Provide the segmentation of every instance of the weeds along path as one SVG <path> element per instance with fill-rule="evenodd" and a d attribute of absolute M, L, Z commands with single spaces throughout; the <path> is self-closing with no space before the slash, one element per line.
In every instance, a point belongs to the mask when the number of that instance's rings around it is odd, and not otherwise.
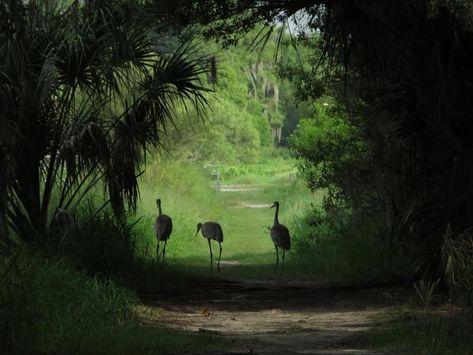
<path fill-rule="evenodd" d="M 228 340 L 229 345 L 224 354 L 374 354 L 380 353 L 358 347 L 352 339 L 353 335 L 379 325 L 371 318 L 377 314 L 385 311 L 388 307 L 384 293 L 389 291 L 377 288 L 358 290 L 351 290 L 345 287 L 305 282 L 274 280 L 270 281 L 256 280 L 222 281 L 202 282 L 186 293 L 169 291 L 158 295 L 149 295 L 143 298 L 144 305 L 140 311 L 142 321 L 147 324 L 164 326 L 176 329 L 198 332 L 211 332 Z"/>

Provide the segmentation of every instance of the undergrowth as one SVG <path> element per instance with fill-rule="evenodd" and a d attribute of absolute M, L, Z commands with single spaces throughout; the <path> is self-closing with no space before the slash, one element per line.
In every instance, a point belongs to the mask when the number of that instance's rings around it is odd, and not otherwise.
<path fill-rule="evenodd" d="M 375 320 L 384 325 L 369 330 L 353 337 L 351 341 L 360 346 L 403 354 L 471 354 L 473 347 L 473 339 L 471 335 L 473 331 L 473 319 L 470 314 L 461 312 L 457 309 L 447 308 L 441 310 L 429 309 L 420 309 L 405 305 L 385 314 L 380 316 Z"/>
<path fill-rule="evenodd" d="M 71 261 L 65 258 L 52 258 L 41 253 L 25 250 L 9 255 L 0 267 L 0 349 L 7 353 L 114 354 L 143 354 L 179 353 L 193 349 L 198 349 L 204 351 L 220 347 L 223 342 L 209 335 L 194 334 L 164 329 L 154 326 L 147 326 L 140 323 L 136 316 L 136 307 L 139 301 L 134 292 L 115 283 L 111 280 L 85 274 L 76 268 Z"/>
<path fill-rule="evenodd" d="M 147 258 L 155 258 L 156 238 L 154 234 L 153 227 L 157 213 L 156 199 L 161 198 L 163 213 L 172 217 L 173 223 L 173 231 L 167 245 L 166 257 L 171 261 L 175 255 L 184 256 L 190 251 L 197 249 L 207 252 L 199 239 L 195 237 L 197 223 L 212 220 L 219 220 L 224 210 L 217 196 L 218 192 L 210 187 L 210 181 L 203 166 L 189 162 L 175 162 L 161 156 L 149 164 L 146 172 L 140 181 L 141 199 L 136 215 L 140 218 L 134 229 L 139 236 L 136 242 L 138 254 L 143 255 Z"/>
<path fill-rule="evenodd" d="M 66 259 L 55 259 L 26 251 L 7 257 L 4 265 L 2 265 L 1 310 L 2 346 L 17 351 L 30 351 L 34 349 L 45 352 L 62 352 L 72 349 L 78 341 L 90 336 L 97 330 L 110 330 L 115 326 L 134 319 L 134 309 L 137 299 L 132 291 L 119 287 L 110 281 L 87 276 L 79 271 Z"/>
<path fill-rule="evenodd" d="M 395 257 L 385 240 L 388 231 L 381 225 L 372 219 L 363 220 L 352 217 L 349 213 L 337 214 L 332 211 L 328 212 L 317 206 L 313 206 L 295 223 L 294 240 L 294 247 L 299 256 L 299 262 L 308 272 L 318 276 L 323 279 L 364 280 L 369 280 L 381 276 L 405 275 L 407 271 L 407 266 L 399 256 Z"/>

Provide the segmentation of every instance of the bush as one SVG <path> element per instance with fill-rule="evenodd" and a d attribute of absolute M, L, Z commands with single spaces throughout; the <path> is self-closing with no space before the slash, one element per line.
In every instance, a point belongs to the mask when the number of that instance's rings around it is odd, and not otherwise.
<path fill-rule="evenodd" d="M 65 259 L 54 259 L 26 251 L 22 251 L 6 258 L 6 262 L 0 266 L 1 283 L 0 290 L 0 347 L 15 352 L 71 353 L 82 340 L 97 332 L 111 331 L 115 326 L 134 319 L 134 309 L 137 299 L 133 292 L 117 286 L 113 282 L 86 276 L 76 269 Z"/>
<path fill-rule="evenodd" d="M 363 219 L 351 215 L 349 211 L 328 211 L 317 207 L 307 211 L 304 217 L 295 223 L 294 240 L 294 246 L 302 261 L 311 272 L 324 278 L 367 280 L 381 275 L 402 273 L 406 271 L 400 258 L 393 258 L 392 252 L 386 244 L 383 236 L 389 233 L 382 224 L 373 219 Z"/>
<path fill-rule="evenodd" d="M 450 225 L 448 225 L 444 238 L 444 243 L 442 249 L 442 259 L 445 279 L 452 295 L 456 298 L 469 309 L 473 309 L 473 234 L 470 229 L 453 238 Z"/>
<path fill-rule="evenodd" d="M 49 254 L 69 259 L 89 274 L 104 277 L 123 280 L 133 278 L 133 274 L 141 262 L 135 255 L 135 242 L 137 238 L 133 224 L 119 223 L 110 211 L 106 209 L 97 213 L 98 208 L 91 201 L 79 211 L 75 225 L 70 227 L 65 231 L 61 231 L 51 238 L 47 249 Z"/>

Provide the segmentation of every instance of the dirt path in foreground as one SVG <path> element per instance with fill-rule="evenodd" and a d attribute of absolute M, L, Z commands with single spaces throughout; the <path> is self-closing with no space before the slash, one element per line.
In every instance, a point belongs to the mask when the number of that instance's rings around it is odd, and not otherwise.
<path fill-rule="evenodd" d="M 370 317 L 391 307 L 386 300 L 391 291 L 378 288 L 354 290 L 338 285 L 334 286 L 312 283 L 292 281 L 263 281 L 254 280 L 250 281 L 202 283 L 188 290 L 186 294 L 169 292 L 165 294 L 146 296 L 143 301 L 145 305 L 141 312 L 144 323 L 158 324 L 173 328 L 191 331 L 212 332 L 234 340 L 232 348 L 225 353 L 233 354 L 379 354 L 379 352 L 359 348 L 349 339 L 352 335 L 379 325 Z"/>

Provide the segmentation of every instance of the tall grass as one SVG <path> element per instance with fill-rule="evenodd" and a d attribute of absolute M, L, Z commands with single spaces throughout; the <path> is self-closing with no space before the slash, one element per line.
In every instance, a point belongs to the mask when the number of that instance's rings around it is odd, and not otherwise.
<path fill-rule="evenodd" d="M 375 318 L 378 326 L 353 336 L 349 341 L 358 346 L 364 346 L 374 350 L 378 350 L 382 353 L 411 354 L 435 354 L 468 355 L 472 353 L 473 345 L 473 339 L 471 335 L 473 331 L 473 323 L 471 315 L 462 313 L 457 310 L 446 307 L 440 311 L 417 309 L 405 305 Z"/>
<path fill-rule="evenodd" d="M 390 250 L 385 237 L 388 233 L 383 224 L 373 219 L 361 219 L 351 216 L 348 210 L 338 213 L 324 210 L 320 207 L 312 206 L 296 224 L 296 230 L 294 234 L 294 247 L 300 256 L 300 262 L 308 272 L 322 279 L 365 280 L 373 279 L 379 276 L 385 276 L 402 275 L 407 273 L 407 264 L 398 258 L 393 258 L 393 251 Z"/>
<path fill-rule="evenodd" d="M 117 286 L 111 281 L 88 277 L 76 269 L 65 259 L 54 259 L 24 251 L 7 258 L 5 263 L 0 266 L 2 278 L 0 290 L 0 315 L 1 343 L 3 347 L 17 352 L 34 350 L 48 353 L 72 351 L 77 343 L 90 336 L 98 329 L 109 330 L 123 322 L 134 320 L 134 309 L 137 299 L 133 292 Z"/>
<path fill-rule="evenodd" d="M 111 278 L 122 278 L 135 272 L 134 268 L 137 261 L 135 254 L 135 247 L 136 233 L 133 229 L 133 224 L 118 223 L 109 209 L 105 209 L 97 213 L 97 208 L 95 204 L 89 203 L 79 212 L 77 223 L 59 236 L 60 240 L 53 240 L 48 249 L 52 254 L 71 259 L 85 271 L 91 274 Z"/>
<path fill-rule="evenodd" d="M 444 236 L 444 243 L 442 249 L 442 261 L 445 279 L 449 288 L 451 295 L 460 301 L 464 305 L 471 310 L 473 309 L 473 236 L 471 228 L 456 236 L 453 235 L 449 224 Z"/>
<path fill-rule="evenodd" d="M 288 178 L 295 179 L 297 172 L 295 160 L 289 156 L 288 152 L 284 149 L 277 149 L 273 147 L 264 149 L 258 162 L 251 164 L 222 164 L 221 169 L 222 179 L 224 183 L 231 184 L 263 184 L 268 185 L 274 183 L 278 179 L 282 179 L 284 180 Z"/>
<path fill-rule="evenodd" d="M 80 271 L 66 258 L 54 258 L 24 250 L 5 259 L 5 263 L 0 266 L 0 349 L 11 353 L 78 354 L 137 354 L 148 353 L 157 354 L 180 353 L 192 350 L 205 352 L 222 346 L 223 342 L 210 335 L 181 332 L 141 324 L 136 315 L 139 301 L 134 292 L 118 285 L 110 280 L 87 275 Z"/>
<path fill-rule="evenodd" d="M 170 215 L 173 220 L 173 231 L 167 245 L 166 257 L 171 261 L 177 257 L 190 256 L 206 252 L 205 247 L 195 235 L 197 223 L 212 220 L 219 220 L 224 212 L 220 201 L 217 196 L 218 192 L 211 188 L 209 179 L 203 165 L 190 162 L 176 162 L 163 157 L 158 157 L 155 161 L 151 162 L 140 182 L 141 202 L 137 212 L 140 219 L 136 226 L 136 230 L 140 237 L 137 241 L 137 248 L 140 253 L 149 257 L 155 257 L 156 239 L 154 233 L 153 226 L 157 213 L 156 200 L 158 196 L 162 201 L 163 213 Z"/>

